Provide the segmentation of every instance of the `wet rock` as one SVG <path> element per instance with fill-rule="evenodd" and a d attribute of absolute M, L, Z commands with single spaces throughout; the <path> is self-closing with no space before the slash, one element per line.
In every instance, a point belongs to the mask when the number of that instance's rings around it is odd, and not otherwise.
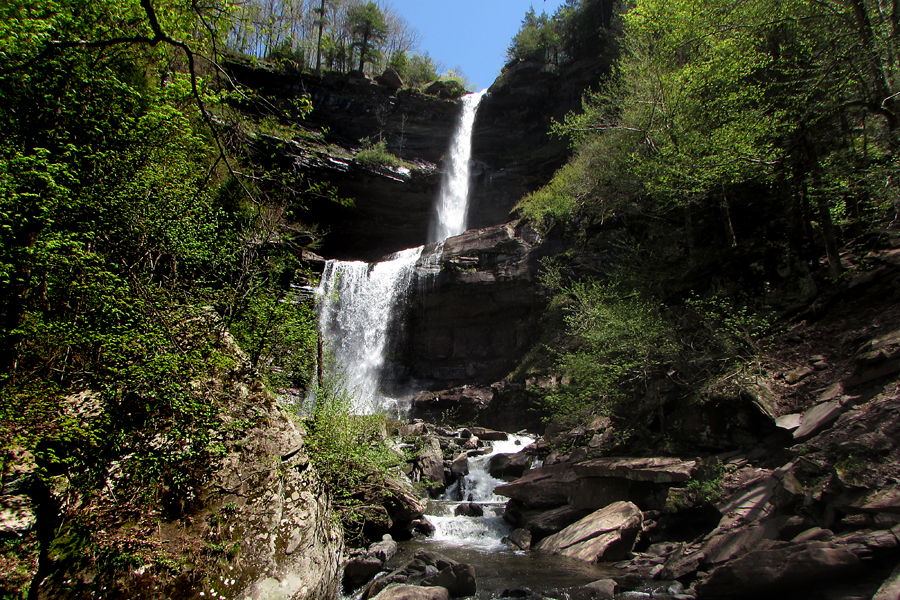
<path fill-rule="evenodd" d="M 385 534 L 382 541 L 370 545 L 367 552 L 368 555 L 377 559 L 383 564 L 390 560 L 398 551 L 398 544 L 392 539 L 390 535 Z"/>
<path fill-rule="evenodd" d="M 351 590 L 360 587 L 369 581 L 378 573 L 383 569 L 383 562 L 375 557 L 364 556 L 351 559 L 346 563 L 344 568 L 343 581 L 344 590 Z"/>
<path fill-rule="evenodd" d="M 367 586 L 361 596 L 362 600 L 367 600 L 376 596 L 389 586 L 393 584 L 419 584 L 424 578 L 438 573 L 442 570 L 457 563 L 440 554 L 423 550 L 419 550 L 413 558 L 397 569 L 380 578 L 373 581 Z"/>
<path fill-rule="evenodd" d="M 523 504 L 516 500 L 510 500 L 507 504 L 504 518 L 513 525 L 527 529 L 532 533 L 534 542 L 558 532 L 575 522 L 588 515 L 590 511 L 575 509 L 567 505 L 550 510 L 529 509 Z"/>
<path fill-rule="evenodd" d="M 536 257 L 540 249 L 526 233 L 530 226 L 514 222 L 481 229 L 473 229 L 445 241 L 439 259 L 440 269 L 427 268 L 422 264 L 416 266 L 417 285 L 425 292 L 415 295 L 408 306 L 408 338 L 405 342 L 406 358 L 414 376 L 438 382 L 454 383 L 461 381 L 494 381 L 505 376 L 515 366 L 517 358 L 528 349 L 543 307 L 543 300 L 532 281 L 536 274 Z M 440 415 L 446 403 L 439 398 L 428 401 L 415 401 L 411 413 L 418 416 L 427 410 L 432 414 Z M 488 388 L 481 393 L 482 401 L 466 396 L 466 406 L 480 414 L 491 406 L 486 395 L 492 390 Z M 469 418 L 461 414 L 459 419 L 464 422 Z"/>
<path fill-rule="evenodd" d="M 552 590 L 545 592 L 546 597 L 562 600 L 614 600 L 617 585 L 615 581 L 611 579 L 603 579 L 582 586 Z"/>
<path fill-rule="evenodd" d="M 512 531 L 508 537 L 508 542 L 513 549 L 524 550 L 528 550 L 531 548 L 532 540 L 532 533 L 526 529 L 519 528 Z"/>
<path fill-rule="evenodd" d="M 439 586 L 447 589 L 451 597 L 457 597 L 472 596 L 476 594 L 477 590 L 475 570 L 472 565 L 460 563 L 456 563 L 442 569 L 438 574 L 426 578 L 422 581 L 423 585 L 430 586 Z"/>
<path fill-rule="evenodd" d="M 535 546 L 535 550 L 559 554 L 588 562 L 621 560 L 631 552 L 641 528 L 642 518 L 641 512 L 637 506 L 629 502 L 616 502 L 589 515 L 559 532 L 543 540 Z"/>
<path fill-rule="evenodd" d="M 860 568 L 860 561 L 856 554 L 844 548 L 824 542 L 813 542 L 798 544 L 787 542 L 774 542 L 768 547 L 753 550 L 713 570 L 707 579 L 696 584 L 697 598 L 755 598 L 765 594 L 783 594 L 796 589 L 808 590 L 810 585 L 820 585 L 828 581 L 850 576 Z"/>
<path fill-rule="evenodd" d="M 468 454 L 463 453 L 453 459 L 450 468 L 451 472 L 456 475 L 465 475 L 469 474 Z"/>
<path fill-rule="evenodd" d="M 375 597 L 376 600 L 449 600 L 450 596 L 449 592 L 446 588 L 440 587 L 429 587 L 405 585 L 394 585 L 386 588 Z"/>
<path fill-rule="evenodd" d="M 576 475 L 580 477 L 619 477 L 635 481 L 648 481 L 657 483 L 685 481 L 690 478 L 697 465 L 697 461 L 665 457 L 637 458 L 602 458 L 590 460 L 576 464 L 573 468 Z"/>
<path fill-rule="evenodd" d="M 470 502 L 458 505 L 454 510 L 454 516 L 479 517 L 483 516 L 484 512 L 482 507 L 478 504 Z"/>
<path fill-rule="evenodd" d="M 492 477 L 497 478 L 512 478 L 521 477 L 530 467 L 532 463 L 532 456 L 524 452 L 512 453 L 501 453 L 491 456 L 489 466 L 489 472 Z"/>
<path fill-rule="evenodd" d="M 506 441 L 510 438 L 506 432 L 493 430 L 481 427 L 475 427 L 471 429 L 473 434 L 483 440 L 488 441 Z"/>
<path fill-rule="evenodd" d="M 444 466 L 443 453 L 438 439 L 430 436 L 423 438 L 422 448 L 412 462 L 410 466 L 409 476 L 412 481 L 419 483 L 426 482 L 427 489 L 432 494 L 441 493 L 446 487 L 446 482 L 444 474 Z"/>

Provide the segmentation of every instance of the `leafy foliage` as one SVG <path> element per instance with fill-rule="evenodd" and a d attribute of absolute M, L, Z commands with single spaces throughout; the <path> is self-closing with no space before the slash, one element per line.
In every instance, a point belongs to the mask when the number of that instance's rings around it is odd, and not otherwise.
<path fill-rule="evenodd" d="M 569 114 L 554 132 L 569 136 L 577 150 L 575 157 L 547 187 L 522 200 L 519 209 L 546 229 L 554 223 L 572 221 L 575 215 L 601 220 L 633 208 L 621 202 L 624 198 L 640 211 L 656 215 L 683 209 L 687 236 L 691 236 L 691 213 L 720 212 L 732 248 L 740 242 L 740 225 L 730 215 L 753 201 L 746 193 L 750 188 L 769 197 L 766 237 L 779 239 L 789 253 L 813 242 L 825 247 L 833 277 L 840 274 L 839 226 L 864 226 L 898 208 L 889 180 L 897 147 L 895 52 L 894 12 L 860 1 L 831 5 L 801 2 L 669 2 L 642 0 L 624 15 L 623 53 L 613 76 L 585 99 L 582 112 Z"/>
<path fill-rule="evenodd" d="M 369 140 L 364 140 L 363 148 L 357 154 L 355 158 L 359 162 L 367 166 L 375 168 L 384 166 L 399 167 L 402 163 L 399 158 L 387 151 L 386 140 L 383 140 L 373 143 Z"/>
<path fill-rule="evenodd" d="M 360 539 L 367 521 L 380 521 L 382 509 L 378 501 L 386 497 L 385 479 L 401 464 L 402 456 L 388 444 L 387 436 L 389 422 L 385 414 L 360 415 L 353 412 L 353 397 L 340 370 L 334 368 L 324 373 L 321 384 L 316 390 L 315 404 L 307 421 L 309 432 L 307 441 L 311 459 L 324 480 L 344 529 L 351 539 Z"/>
<path fill-rule="evenodd" d="M 577 348 L 560 354 L 557 367 L 569 382 L 547 394 L 543 404 L 556 416 L 588 412 L 612 414 L 621 408 L 620 404 L 629 398 L 630 392 L 638 384 L 645 383 L 654 365 L 673 357 L 675 350 L 672 331 L 661 316 L 659 308 L 636 291 L 614 282 L 604 283 L 594 280 L 569 283 L 560 291 L 572 301 L 565 319 L 568 334 L 576 339 Z"/>

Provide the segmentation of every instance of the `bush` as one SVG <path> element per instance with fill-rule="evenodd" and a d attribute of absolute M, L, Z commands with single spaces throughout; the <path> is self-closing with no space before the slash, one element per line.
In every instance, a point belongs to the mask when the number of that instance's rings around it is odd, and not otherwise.
<path fill-rule="evenodd" d="M 673 358 L 676 349 L 671 329 L 661 316 L 659 307 L 636 291 L 614 282 L 605 284 L 594 279 L 570 284 L 561 291 L 573 301 L 565 318 L 567 333 L 575 339 L 577 347 L 559 356 L 558 367 L 570 381 L 549 393 L 542 401 L 555 417 L 583 413 L 613 414 L 629 396 L 629 391 L 646 382 L 654 364 Z"/>
<path fill-rule="evenodd" d="M 367 138 L 363 142 L 363 148 L 356 154 L 356 161 L 371 168 L 386 167 L 399 167 L 403 164 L 399 158 L 387 151 L 385 139 L 372 144 Z"/>
<path fill-rule="evenodd" d="M 340 371 L 336 370 L 325 375 L 323 384 L 318 387 L 314 406 L 306 421 L 309 431 L 307 442 L 311 460 L 324 481 L 336 512 L 348 538 L 358 540 L 362 539 L 362 531 L 367 522 L 380 520 L 383 509 L 377 499 L 384 497 L 385 482 L 391 471 L 400 466 L 403 457 L 393 450 L 387 440 L 388 417 L 384 414 L 361 415 L 353 413 L 353 398 Z"/>

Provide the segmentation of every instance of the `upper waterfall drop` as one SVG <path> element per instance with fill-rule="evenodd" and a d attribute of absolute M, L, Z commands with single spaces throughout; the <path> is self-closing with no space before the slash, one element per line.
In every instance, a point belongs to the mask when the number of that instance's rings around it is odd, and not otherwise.
<path fill-rule="evenodd" d="M 472 132 L 478 107 L 487 89 L 464 96 L 462 100 L 462 112 L 460 120 L 452 138 L 447 165 L 443 175 L 440 193 L 435 209 L 435 214 L 429 229 L 428 243 L 441 242 L 450 237 L 459 235 L 465 231 L 468 209 L 469 181 L 472 138 Z"/>

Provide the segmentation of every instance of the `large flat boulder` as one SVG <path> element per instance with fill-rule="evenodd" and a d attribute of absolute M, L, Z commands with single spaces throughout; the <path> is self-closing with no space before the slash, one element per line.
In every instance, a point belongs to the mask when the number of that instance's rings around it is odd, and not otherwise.
<path fill-rule="evenodd" d="M 552 507 L 563 505 L 567 503 L 570 489 L 577 478 L 570 465 L 565 463 L 561 463 L 538 468 L 530 471 L 523 477 L 511 483 L 502 485 L 495 488 L 494 493 L 520 501 L 529 508 Z"/>
<path fill-rule="evenodd" d="M 433 587 L 406 585 L 395 585 L 382 590 L 375 598 L 375 600 L 449 600 L 450 597 L 447 589 L 442 587 Z"/>
<path fill-rule="evenodd" d="M 641 510 L 631 502 L 616 502 L 589 515 L 559 532 L 539 542 L 533 549 L 539 551 L 553 553 L 589 562 L 622 560 L 632 551 L 642 524 Z"/>
<path fill-rule="evenodd" d="M 489 466 L 489 472 L 492 477 L 499 478 L 507 477 L 512 478 L 520 477 L 526 473 L 531 466 L 533 458 L 529 453 L 522 452 L 516 453 L 499 453 L 491 456 Z"/>
<path fill-rule="evenodd" d="M 573 470 L 578 477 L 619 477 L 634 481 L 645 481 L 657 483 L 668 483 L 685 481 L 690 478 L 697 466 L 697 461 L 668 457 L 622 458 L 601 458 L 585 461 L 574 465 Z"/>

